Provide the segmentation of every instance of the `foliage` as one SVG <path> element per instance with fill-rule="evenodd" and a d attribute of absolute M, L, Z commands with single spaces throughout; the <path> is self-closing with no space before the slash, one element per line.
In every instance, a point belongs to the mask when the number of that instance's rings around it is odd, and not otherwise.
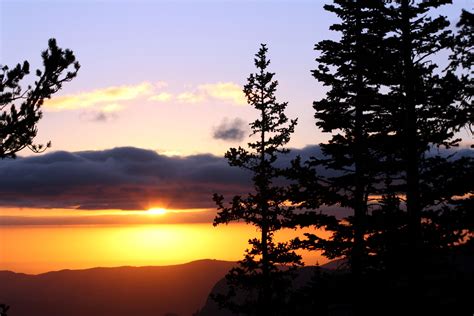
<path fill-rule="evenodd" d="M 0 316 L 7 316 L 7 312 L 10 308 L 9 306 L 4 304 L 0 304 Z"/>
<path fill-rule="evenodd" d="M 317 234 L 306 234 L 306 239 L 297 241 L 300 246 L 312 250 L 322 251 L 325 256 L 332 259 L 346 257 L 352 272 L 352 300 L 356 313 L 360 313 L 366 299 L 359 294 L 373 291 L 367 288 L 370 278 L 375 282 L 379 278 L 389 284 L 396 282 L 390 302 L 408 301 L 421 308 L 423 304 L 415 293 L 424 291 L 423 275 L 439 275 L 450 269 L 435 263 L 434 257 L 447 258 L 454 250 L 472 237 L 472 221 L 469 209 L 472 205 L 473 188 L 468 179 L 472 177 L 473 158 L 459 156 L 450 148 L 458 146 L 460 141 L 456 133 L 472 123 L 472 63 L 468 62 L 472 50 L 469 14 L 464 11 L 457 36 L 451 32 L 446 18 L 433 16 L 431 10 L 450 1 L 433 1 L 413 2 L 406 0 L 390 2 L 335 0 L 333 4 L 326 5 L 325 9 L 336 14 L 342 22 L 332 25 L 331 29 L 340 33 L 340 40 L 324 40 L 316 44 L 318 66 L 313 72 L 314 77 L 329 88 L 325 97 L 314 103 L 316 125 L 333 136 L 328 142 L 320 145 L 324 155 L 304 162 L 297 158 L 288 173 L 299 181 L 292 188 L 292 201 L 302 209 L 302 213 L 294 216 L 294 224 L 302 227 L 311 226 L 333 232 L 329 240 Z M 451 54 L 450 63 L 445 69 L 432 58 L 442 52 Z M 333 216 L 324 212 L 329 205 L 341 214 L 352 212 L 349 217 Z M 322 176 L 316 172 L 321 167 L 332 171 L 332 176 Z"/>
<path fill-rule="evenodd" d="M 294 252 L 291 244 L 287 242 L 275 242 L 274 233 L 284 227 L 293 209 L 286 205 L 287 189 L 275 183 L 283 171 L 275 166 L 278 156 L 289 151 L 283 146 L 288 142 L 296 124 L 296 120 L 289 120 L 284 112 L 288 104 L 277 102 L 275 95 L 278 82 L 273 80 L 274 74 L 266 71 L 270 62 L 267 58 L 267 47 L 262 44 L 254 60 L 258 72 L 249 76 L 243 90 L 249 103 L 259 112 L 259 118 L 250 124 L 254 141 L 248 143 L 248 148 L 231 148 L 225 155 L 230 165 L 245 169 L 252 174 L 253 192 L 244 197 L 236 195 L 226 206 L 223 195 L 215 194 L 213 198 L 217 205 L 219 211 L 214 221 L 214 225 L 225 224 L 235 221 L 243 221 L 256 227 L 261 233 L 260 237 L 248 241 L 252 248 L 247 250 L 244 259 L 239 262 L 239 266 L 231 270 L 226 278 L 230 289 L 228 294 L 214 297 L 219 304 L 235 312 L 253 315 L 277 315 L 284 312 L 284 305 L 286 301 L 286 291 L 289 287 L 291 268 L 301 265 L 301 257 Z"/>
<path fill-rule="evenodd" d="M 48 49 L 42 52 L 43 70 L 36 70 L 37 81 L 34 82 L 34 86 L 29 86 L 24 90 L 19 83 L 29 74 L 29 63 L 25 60 L 22 65 L 18 64 L 10 70 L 8 66 L 1 66 L 0 79 L 0 158 L 15 158 L 17 152 L 27 147 L 35 153 L 44 151 L 51 144 L 34 144 L 33 141 L 37 134 L 37 123 L 42 116 L 41 107 L 45 99 L 49 98 L 60 89 L 64 83 L 70 81 L 76 76 L 80 66 L 71 50 L 64 50 L 58 47 L 55 39 L 50 39 L 48 43 Z"/>

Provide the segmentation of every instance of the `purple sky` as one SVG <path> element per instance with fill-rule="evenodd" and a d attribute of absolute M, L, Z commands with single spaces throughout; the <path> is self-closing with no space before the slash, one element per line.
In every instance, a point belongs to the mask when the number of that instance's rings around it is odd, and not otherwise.
<path fill-rule="evenodd" d="M 230 127 L 236 119 L 245 127 L 255 116 L 254 110 L 244 104 L 239 91 L 249 73 L 254 71 L 253 56 L 261 42 L 268 44 L 271 67 L 280 83 L 278 94 L 280 101 L 289 101 L 288 116 L 299 117 L 299 123 L 290 145 L 296 148 L 318 143 L 328 138 L 315 129 L 311 102 L 323 96 L 324 88 L 310 76 L 310 70 L 315 67 L 313 46 L 317 41 L 336 36 L 327 29 L 336 20 L 333 15 L 324 11 L 320 1 L 124 1 L 88 0 L 80 1 L 2 0 L 0 4 L 0 63 L 10 65 L 27 59 L 34 69 L 40 66 L 40 53 L 47 45 L 48 38 L 55 37 L 61 47 L 73 49 L 82 66 L 79 75 L 56 96 L 64 96 L 44 109 L 45 115 L 39 126 L 39 141 L 52 140 L 54 150 L 72 151 L 110 148 L 120 146 L 132 146 L 154 150 L 166 154 L 183 154 L 211 153 L 221 156 L 229 146 L 245 143 L 239 139 L 215 139 L 216 129 Z M 470 7 L 473 1 L 459 0 L 452 6 L 438 10 L 455 21 L 462 7 Z"/>

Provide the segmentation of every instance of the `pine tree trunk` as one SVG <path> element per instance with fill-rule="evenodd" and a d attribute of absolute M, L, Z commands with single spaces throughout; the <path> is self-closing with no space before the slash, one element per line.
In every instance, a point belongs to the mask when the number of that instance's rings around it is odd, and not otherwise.
<path fill-rule="evenodd" d="M 404 71 L 405 113 L 405 144 L 406 148 L 405 155 L 407 185 L 406 192 L 406 204 L 409 221 L 408 225 L 409 233 L 409 246 L 413 255 L 416 255 L 420 241 L 421 225 L 419 201 L 419 171 L 418 140 L 417 125 L 416 106 L 413 67 L 413 63 L 411 55 L 412 49 L 409 14 L 409 0 L 402 0 L 402 48 Z"/>
<path fill-rule="evenodd" d="M 268 225 L 264 222 L 267 220 L 263 217 L 262 226 L 262 232 L 261 236 L 262 248 L 262 272 L 263 282 L 261 311 L 260 314 L 263 315 L 271 315 L 271 302 L 270 298 L 271 294 L 270 289 L 270 276 L 268 256 Z M 262 214 L 267 214 L 266 206 L 266 202 L 262 207 Z"/>
<path fill-rule="evenodd" d="M 361 96 L 362 92 L 363 78 L 361 60 L 361 46 L 360 38 L 361 34 L 360 7 L 359 3 L 355 3 L 357 7 L 356 18 L 356 59 L 355 106 L 354 139 L 354 163 L 355 167 L 354 182 L 355 187 L 354 198 L 354 244 L 352 252 L 352 262 L 351 267 L 354 280 L 355 315 L 361 314 L 361 292 L 363 264 L 364 248 L 364 223 L 365 219 L 364 190 L 364 180 L 363 159 L 362 155 L 363 147 L 363 115 L 362 100 Z"/>
<path fill-rule="evenodd" d="M 357 3 L 356 30 L 356 68 L 357 76 L 356 81 L 355 112 L 354 132 L 355 136 L 354 141 L 355 183 L 354 206 L 354 244 L 352 258 L 352 273 L 357 277 L 361 275 L 364 237 L 363 221 L 364 216 L 363 193 L 364 193 L 362 159 L 362 143 L 363 113 L 361 101 L 362 79 L 360 60 L 360 41 L 359 41 L 361 32 L 360 21 L 360 7 Z"/>
<path fill-rule="evenodd" d="M 271 315 L 270 284 L 270 273 L 268 255 L 268 235 L 269 231 L 268 222 L 268 217 L 267 176 L 265 173 L 265 131 L 268 124 L 265 109 L 262 105 L 262 110 L 261 114 L 262 120 L 261 143 L 260 154 L 260 179 L 259 188 L 261 196 L 261 202 L 260 204 L 262 217 L 261 232 L 262 254 L 262 276 L 263 280 L 262 289 L 262 302 L 259 314 L 264 316 L 267 315 Z M 264 105 L 264 93 L 262 90 L 261 95 L 261 104 Z"/>
<path fill-rule="evenodd" d="M 405 303 L 411 307 L 413 313 L 418 313 L 420 308 L 418 299 L 419 295 L 419 281 L 421 270 L 421 266 L 419 249 L 421 237 L 421 223 L 419 203 L 419 171 L 418 140 L 416 106 L 416 92 L 413 63 L 412 58 L 412 50 L 411 29 L 409 13 L 409 0 L 403 0 L 401 6 L 402 12 L 402 38 L 403 80 L 405 99 L 405 129 L 404 133 L 405 139 L 406 196 L 406 204 L 408 219 L 408 253 L 406 254 L 407 260 L 411 264 L 404 264 L 402 273 L 406 275 L 409 281 L 407 290 L 405 294 Z"/>

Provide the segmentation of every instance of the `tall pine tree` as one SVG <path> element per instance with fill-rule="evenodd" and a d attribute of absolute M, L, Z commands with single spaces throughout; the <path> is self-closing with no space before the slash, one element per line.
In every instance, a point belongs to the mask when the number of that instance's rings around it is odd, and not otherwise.
<path fill-rule="evenodd" d="M 474 49 L 474 14 L 466 10 L 462 10 L 461 16 L 459 21 L 457 24 L 458 31 L 454 39 L 452 51 L 450 58 L 451 62 L 448 69 L 454 72 L 457 72 L 462 82 L 461 87 L 462 90 L 460 94 L 459 101 L 464 111 L 464 113 L 459 114 L 461 121 L 467 117 L 469 130 L 472 136 L 474 132 L 474 108 L 472 105 L 472 99 L 474 87 L 473 81 Z M 473 144 L 470 148 L 474 148 Z"/>
<path fill-rule="evenodd" d="M 425 306 L 438 306 L 438 302 L 427 301 L 426 290 L 431 286 L 426 280 L 429 276 L 442 274 L 450 269 L 438 265 L 439 258 L 451 255 L 454 246 L 464 241 L 465 225 L 459 225 L 459 220 L 464 217 L 457 204 L 462 204 L 456 197 L 465 197 L 472 189 L 466 180 L 473 173 L 468 171 L 472 166 L 471 158 L 447 157 L 436 153 L 435 148 L 448 148 L 458 146 L 460 139 L 455 134 L 472 122 L 472 106 L 469 101 L 472 96 L 472 83 L 463 75 L 464 71 L 455 72 L 452 67 L 445 68 L 434 60 L 441 51 L 449 54 L 461 34 L 455 37 L 449 28 L 449 22 L 445 16 L 435 16 L 434 10 L 443 5 L 451 3 L 451 1 L 424 1 L 416 2 L 402 0 L 387 6 L 387 18 L 392 28 L 388 39 L 393 44 L 388 46 L 393 54 L 393 81 L 389 84 L 390 96 L 398 106 L 394 107 L 392 126 L 395 134 L 399 137 L 398 156 L 402 163 L 400 171 L 402 178 L 399 194 L 404 197 L 407 215 L 408 247 L 405 253 L 410 259 L 410 264 L 404 264 L 409 280 L 408 299 L 417 304 L 419 309 L 425 309 Z M 459 63 L 458 66 L 473 68 L 467 63 Z M 453 55 L 462 58 L 460 52 L 454 51 Z"/>
<path fill-rule="evenodd" d="M 466 88 L 467 78 L 462 71 L 455 73 L 454 63 L 445 69 L 433 60 L 441 52 L 451 52 L 456 39 L 449 28 L 449 22 L 445 16 L 434 16 L 433 10 L 452 1 L 425 1 L 417 2 L 402 0 L 386 5 L 386 16 L 391 29 L 387 36 L 387 56 L 390 56 L 392 66 L 386 70 L 390 74 L 386 83 L 389 90 L 390 108 L 391 118 L 385 122 L 397 140 L 397 144 L 388 153 L 400 162 L 397 167 L 401 178 L 397 189 L 399 198 L 403 197 L 408 219 L 407 225 L 408 233 L 408 251 L 412 259 L 418 264 L 418 257 L 426 249 L 439 246 L 429 242 L 424 230 L 431 221 L 429 214 L 439 210 L 438 206 L 451 197 L 439 191 L 442 183 L 433 183 L 433 170 L 438 170 L 446 180 L 452 176 L 442 169 L 439 164 L 445 164 L 445 170 L 449 170 L 453 159 L 440 156 L 432 149 L 442 147 L 449 148 L 457 146 L 460 141 L 456 133 L 473 121 L 467 114 L 473 110 L 470 101 L 472 88 Z M 453 188 L 445 187 L 444 192 L 452 192 Z M 469 160 L 464 159 L 455 163 L 462 169 L 460 162 Z M 456 67 L 464 68 L 462 63 L 457 63 Z M 455 52 L 452 56 L 462 56 Z M 463 187 L 457 187 L 458 192 Z"/>
<path fill-rule="evenodd" d="M 235 221 L 243 221 L 258 228 L 261 234 L 259 238 L 250 240 L 251 249 L 247 250 L 244 259 L 239 262 L 239 266 L 231 270 L 226 278 L 230 291 L 225 295 L 215 295 L 215 299 L 221 306 L 236 312 L 251 315 L 278 315 L 286 313 L 285 306 L 292 268 L 301 265 L 301 258 L 292 249 L 292 244 L 285 242 L 275 242 L 274 233 L 283 228 L 292 210 L 287 205 L 287 188 L 274 182 L 282 175 L 282 170 L 276 167 L 275 164 L 279 156 L 288 152 L 285 146 L 288 142 L 296 124 L 296 120 L 289 120 L 284 112 L 288 104 L 277 102 L 275 95 L 278 82 L 274 80 L 274 73 L 266 71 L 270 62 L 267 58 L 267 47 L 262 44 L 255 58 L 255 65 L 258 72 L 249 76 L 243 90 L 249 103 L 258 111 L 260 117 L 250 124 L 254 141 L 248 143 L 248 148 L 231 148 L 225 155 L 230 165 L 242 168 L 252 173 L 253 192 L 244 197 L 235 195 L 229 204 L 225 203 L 223 196 L 215 194 L 213 198 L 217 205 L 218 212 L 213 225 L 225 224 Z M 285 269 L 281 266 L 286 266 L 291 269 Z"/>
<path fill-rule="evenodd" d="M 325 5 L 326 10 L 335 13 L 342 21 L 330 28 L 341 33 L 340 41 L 325 40 L 317 44 L 315 49 L 321 52 L 317 59 L 318 67 L 312 75 L 329 88 L 325 98 L 314 103 L 317 125 L 325 132 L 333 133 L 331 140 L 321 146 L 324 157 L 312 160 L 302 167 L 297 160 L 293 167 L 300 182 L 292 199 L 303 208 L 320 208 L 328 205 L 341 209 L 352 210 L 352 215 L 343 220 L 311 211 L 295 217 L 300 226 L 313 226 L 325 228 L 333 233 L 329 240 L 310 233 L 302 246 L 318 250 L 330 258 L 348 257 L 355 279 L 354 300 L 361 306 L 362 274 L 370 270 L 390 272 L 391 277 L 386 284 L 397 282 L 407 287 L 391 288 L 389 302 L 410 297 L 412 304 L 423 293 L 413 286 L 415 279 L 421 279 L 421 256 L 428 248 L 427 261 L 441 248 L 446 249 L 464 241 L 469 232 L 468 220 L 462 225 L 460 218 L 467 219 L 466 206 L 470 205 L 469 193 L 473 190 L 465 181 L 471 174 L 472 160 L 467 158 L 443 157 L 433 152 L 432 148 L 456 146 L 459 142 L 455 134 L 472 121 L 472 110 L 470 88 L 465 88 L 465 81 L 449 68 L 445 71 L 433 61 L 433 56 L 449 50 L 455 42 L 445 17 L 433 17 L 431 10 L 450 1 L 398 1 L 393 3 L 378 1 L 334 1 L 334 5 Z M 335 176 L 323 177 L 314 172 L 320 165 L 331 171 Z M 461 40 L 458 36 L 458 47 L 466 44 L 465 35 Z M 407 290 L 409 294 L 401 297 L 396 295 Z M 434 267 L 436 274 L 442 271 Z"/>
<path fill-rule="evenodd" d="M 340 41 L 324 40 L 315 45 L 315 49 L 321 53 L 317 58 L 318 68 L 313 71 L 313 76 L 329 88 L 325 98 L 314 102 L 316 124 L 323 132 L 332 133 L 332 137 L 328 143 L 320 144 L 324 157 L 315 158 L 308 163 L 308 169 L 298 174 L 307 173 L 317 176 L 307 183 L 300 183 L 301 190 L 305 190 L 305 194 L 294 195 L 302 200 L 294 200 L 305 208 L 325 206 L 335 206 L 340 208 L 342 214 L 352 213 L 346 219 L 338 221 L 334 218 L 323 216 L 309 212 L 299 217 L 300 224 L 320 226 L 333 232 L 331 240 L 324 240 L 312 234 L 306 244 L 309 248 L 320 249 L 331 258 L 346 256 L 349 260 L 353 274 L 358 277 L 362 274 L 367 262 L 367 248 L 365 244 L 365 238 L 370 195 L 374 193 L 380 177 L 378 177 L 380 160 L 378 145 L 380 136 L 384 131 L 379 113 L 383 96 L 380 92 L 380 78 L 379 64 L 383 57 L 380 49 L 384 34 L 383 28 L 376 28 L 375 25 L 381 25 L 381 13 L 382 3 L 366 1 L 342 1 L 334 1 L 334 5 L 325 5 L 325 9 L 337 15 L 342 22 L 329 27 L 341 34 Z M 315 167 L 323 166 L 334 175 L 323 177 L 316 174 Z"/>

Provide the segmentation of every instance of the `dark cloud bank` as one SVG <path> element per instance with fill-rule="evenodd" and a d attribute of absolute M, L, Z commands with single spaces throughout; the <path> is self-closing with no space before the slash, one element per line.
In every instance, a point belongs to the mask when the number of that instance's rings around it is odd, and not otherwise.
<path fill-rule="evenodd" d="M 193 208 L 211 208 L 216 207 L 211 198 L 214 192 L 229 195 L 247 193 L 250 189 L 250 175 L 238 168 L 229 166 L 224 158 L 206 154 L 183 157 L 171 157 L 160 155 L 153 151 L 129 147 L 123 147 L 100 151 L 67 152 L 61 151 L 48 153 L 43 155 L 0 161 L 0 206 L 47 208 L 74 208 L 90 210 L 103 209 L 114 209 L 135 210 L 158 206 L 174 209 Z M 283 165 L 287 165 L 292 158 L 299 154 L 304 159 L 313 156 L 321 156 L 319 146 L 310 146 L 302 149 L 295 149 L 279 161 Z M 472 155 L 473 150 L 467 150 L 467 155 Z"/>
<path fill-rule="evenodd" d="M 184 157 L 167 157 L 152 151 L 128 147 L 99 151 L 88 151 L 71 153 L 63 151 L 13 160 L 0 161 L 0 204 L 6 206 L 53 208 L 106 209 L 146 209 L 155 205 L 171 208 L 193 208 L 210 207 L 212 203 L 211 196 L 212 192 L 229 192 L 240 191 L 249 181 L 249 176 L 235 168 L 228 167 L 225 160 L 211 155 L 200 155 Z"/>

